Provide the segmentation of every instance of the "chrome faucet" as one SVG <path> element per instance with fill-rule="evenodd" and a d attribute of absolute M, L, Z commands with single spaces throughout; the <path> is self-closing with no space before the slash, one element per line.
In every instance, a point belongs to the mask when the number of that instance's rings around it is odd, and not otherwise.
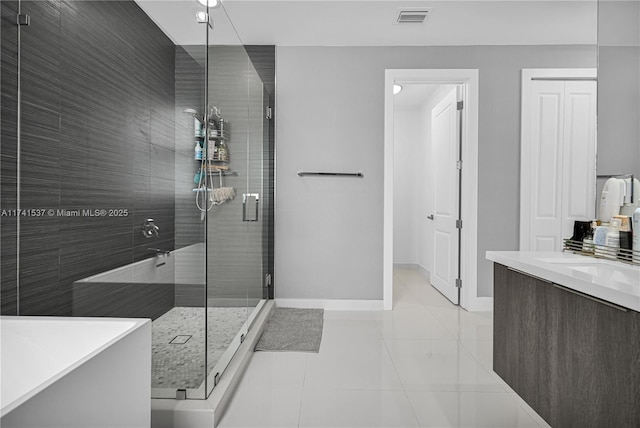
<path fill-rule="evenodd" d="M 170 255 L 170 251 L 164 251 L 157 248 L 147 248 L 147 253 L 150 253 L 154 255 L 155 256 L 169 257 Z"/>

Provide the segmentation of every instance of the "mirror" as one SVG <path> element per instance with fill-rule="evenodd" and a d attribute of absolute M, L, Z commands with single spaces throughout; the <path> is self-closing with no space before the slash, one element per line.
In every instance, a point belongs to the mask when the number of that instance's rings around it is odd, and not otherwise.
<path fill-rule="evenodd" d="M 598 203 L 604 182 L 613 175 L 632 174 L 640 178 L 640 0 L 598 0 L 598 100 L 597 123 L 598 128 L 597 183 Z M 640 192 L 640 188 L 633 191 Z"/>

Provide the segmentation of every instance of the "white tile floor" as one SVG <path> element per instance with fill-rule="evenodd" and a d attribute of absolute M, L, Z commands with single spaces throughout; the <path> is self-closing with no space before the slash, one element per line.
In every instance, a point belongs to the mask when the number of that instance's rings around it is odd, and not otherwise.
<path fill-rule="evenodd" d="M 454 306 L 433 288 L 415 270 L 395 270 L 394 275 L 394 310 L 372 312 L 326 311 L 322 342 L 319 354 L 255 352 L 219 428 L 242 427 L 488 427 L 494 428 L 549 427 L 546 423 L 509 388 L 492 370 L 492 313 L 469 313 Z"/>

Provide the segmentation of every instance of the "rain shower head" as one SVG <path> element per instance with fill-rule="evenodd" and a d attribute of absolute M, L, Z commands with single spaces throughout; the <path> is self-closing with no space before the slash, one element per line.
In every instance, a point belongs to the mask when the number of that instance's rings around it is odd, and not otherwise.
<path fill-rule="evenodd" d="M 204 123 L 203 119 L 200 118 L 197 111 L 194 109 L 188 108 L 183 110 L 183 113 L 186 114 L 193 116 L 196 119 L 201 123 L 203 124 Z"/>

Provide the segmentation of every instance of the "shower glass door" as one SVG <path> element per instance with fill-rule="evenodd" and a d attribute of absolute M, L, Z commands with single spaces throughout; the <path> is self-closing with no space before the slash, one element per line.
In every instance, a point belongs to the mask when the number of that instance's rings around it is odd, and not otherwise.
<path fill-rule="evenodd" d="M 263 165 L 262 160 L 263 137 L 262 126 L 262 82 L 236 32 L 223 6 L 209 10 L 213 25 L 209 30 L 207 89 L 208 121 L 207 156 L 214 160 L 208 164 L 211 189 L 212 208 L 207 211 L 207 301 L 207 395 L 213 390 L 250 328 L 250 317 L 262 301 L 263 253 L 262 235 L 264 224 L 261 206 Z"/>

